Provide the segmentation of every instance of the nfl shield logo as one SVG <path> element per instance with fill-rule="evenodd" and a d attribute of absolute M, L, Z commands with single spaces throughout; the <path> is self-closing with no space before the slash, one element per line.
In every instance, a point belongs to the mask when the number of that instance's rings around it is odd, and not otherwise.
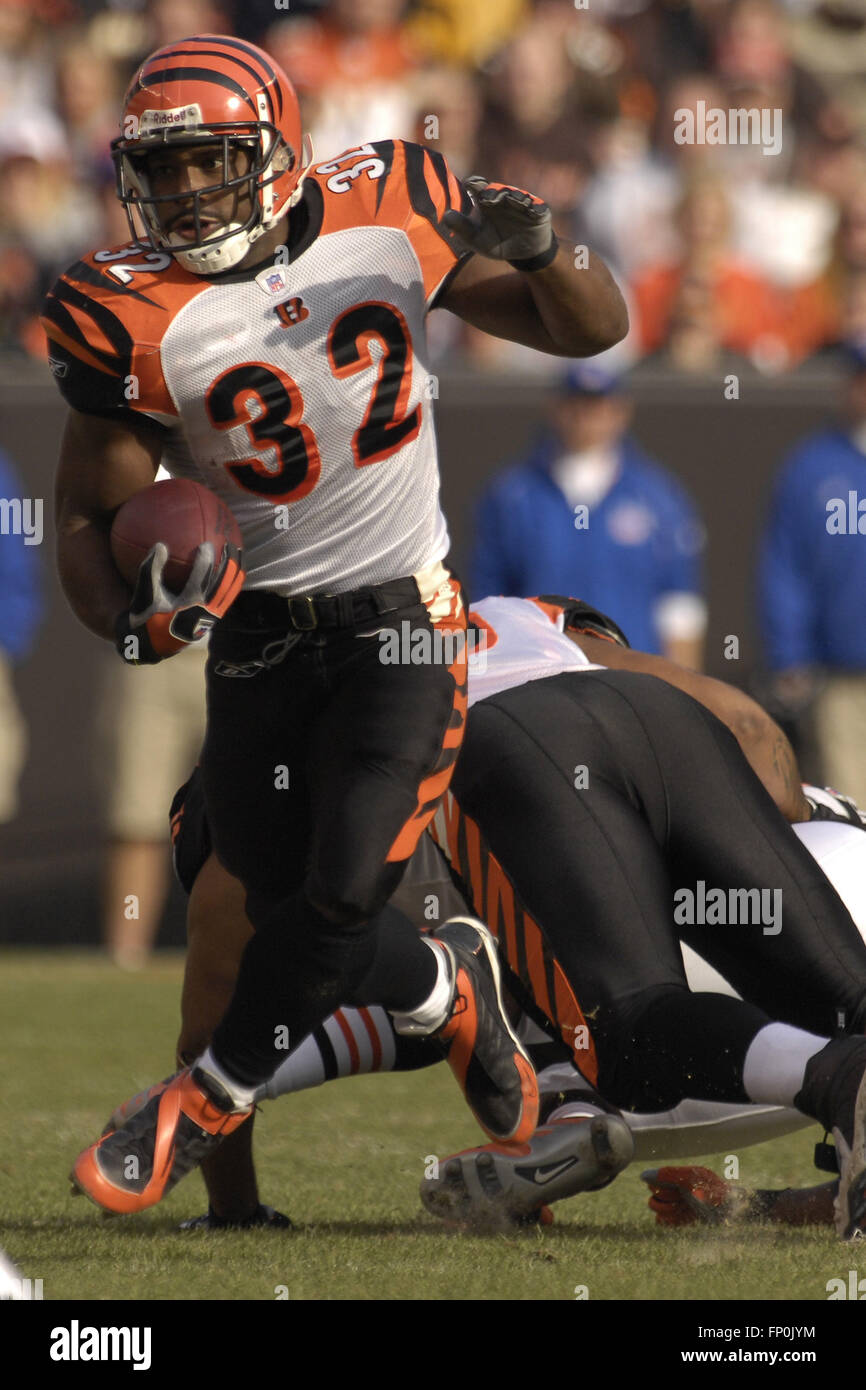
<path fill-rule="evenodd" d="M 264 293 L 270 297 L 284 292 L 287 287 L 287 278 L 286 269 L 277 263 L 259 272 L 255 277 L 256 282 Z"/>

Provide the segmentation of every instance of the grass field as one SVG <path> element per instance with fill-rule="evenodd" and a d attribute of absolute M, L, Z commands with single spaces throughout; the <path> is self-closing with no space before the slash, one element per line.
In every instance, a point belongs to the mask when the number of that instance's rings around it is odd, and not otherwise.
<path fill-rule="evenodd" d="M 827 1299 L 826 1282 L 855 1268 L 866 1275 L 866 1250 L 839 1246 L 829 1230 L 787 1231 L 774 1227 L 669 1233 L 655 1228 L 635 1165 L 606 1191 L 560 1204 L 554 1228 L 511 1236 L 469 1237 L 443 1230 L 421 1210 L 417 1193 L 426 1155 L 448 1153 L 476 1142 L 476 1131 L 445 1066 L 414 1074 L 350 1079 L 267 1106 L 257 1120 L 257 1151 L 263 1200 L 288 1213 L 296 1224 L 294 1232 L 181 1233 L 178 1222 L 205 1209 L 201 1176 L 188 1178 L 162 1206 L 135 1218 L 107 1219 L 82 1198 L 72 1199 L 66 1176 L 77 1151 L 99 1131 L 115 1103 L 170 1070 L 178 1018 L 180 958 L 169 955 L 138 976 L 121 975 L 96 955 L 10 951 L 0 954 L 0 1016 L 4 1047 L 0 1149 L 0 1243 L 26 1276 L 43 1279 L 44 1299 L 275 1299 L 283 1288 L 290 1299 L 470 1299 L 573 1300 L 577 1286 L 587 1286 L 589 1299 Z M 751 1185 L 782 1186 L 814 1183 L 811 1153 L 817 1133 L 808 1132 L 738 1153 L 741 1180 Z M 701 1160 L 721 1171 L 722 1156 Z"/>

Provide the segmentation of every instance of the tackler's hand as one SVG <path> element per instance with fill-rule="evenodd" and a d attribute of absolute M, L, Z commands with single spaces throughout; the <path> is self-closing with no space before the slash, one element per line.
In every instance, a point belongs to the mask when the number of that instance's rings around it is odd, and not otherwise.
<path fill-rule="evenodd" d="M 186 584 L 178 596 L 164 585 L 163 573 L 168 557 L 167 547 L 161 541 L 155 545 L 140 566 L 129 610 L 118 617 L 115 628 L 115 645 L 120 655 L 134 665 L 154 664 L 177 653 L 204 636 L 226 612 L 242 587 L 245 577 L 238 548 L 227 540 L 217 562 L 212 544 L 204 543 L 198 547 Z"/>
<path fill-rule="evenodd" d="M 550 208 L 542 199 L 522 189 L 506 185 L 489 183 L 482 176 L 472 176 L 464 182 L 475 206 L 469 216 L 453 210 L 444 214 L 443 223 L 467 249 L 491 258 L 506 261 L 520 271 L 541 270 L 555 258 L 558 243 L 553 228 Z"/>

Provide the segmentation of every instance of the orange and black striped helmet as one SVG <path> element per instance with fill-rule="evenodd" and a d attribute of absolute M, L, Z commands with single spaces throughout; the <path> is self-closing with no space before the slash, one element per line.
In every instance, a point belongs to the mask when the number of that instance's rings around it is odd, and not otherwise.
<path fill-rule="evenodd" d="M 301 118 L 294 88 L 280 67 L 260 48 L 230 36 L 203 35 L 169 44 L 149 56 L 135 75 L 124 100 L 120 137 L 111 143 L 118 179 L 118 196 L 126 208 L 134 237 L 139 235 L 133 216 L 137 209 L 153 246 L 170 251 L 185 268 L 200 274 L 214 274 L 238 264 L 258 237 L 274 226 L 299 196 L 303 179 Z M 151 174 L 156 153 L 164 164 L 169 151 L 201 144 L 214 146 L 214 167 L 221 169 L 219 181 L 186 193 L 153 193 Z M 235 215 L 214 230 L 201 209 L 221 193 L 236 190 Z M 179 198 L 190 202 L 188 236 L 173 235 L 161 214 L 168 204 L 176 215 Z M 244 194 L 249 193 L 249 213 L 242 208 Z"/>

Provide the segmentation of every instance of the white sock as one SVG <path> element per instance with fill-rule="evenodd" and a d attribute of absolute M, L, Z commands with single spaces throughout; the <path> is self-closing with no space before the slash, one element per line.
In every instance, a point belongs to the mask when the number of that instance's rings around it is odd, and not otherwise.
<path fill-rule="evenodd" d="M 236 1109 L 247 1109 L 253 1105 L 259 1088 L 245 1086 L 234 1078 L 227 1074 L 214 1057 L 210 1045 L 203 1054 L 193 1063 L 193 1067 L 199 1067 L 218 1082 L 231 1098 Z"/>
<path fill-rule="evenodd" d="M 750 1101 L 791 1107 L 803 1084 L 806 1065 L 812 1057 L 826 1046 L 829 1039 L 808 1033 L 785 1024 L 775 1022 L 767 1025 L 759 1031 L 748 1048 L 743 1069 L 743 1085 Z"/>
<path fill-rule="evenodd" d="M 270 1081 L 257 1090 L 257 1099 L 274 1099 L 281 1095 L 296 1092 L 323 1084 L 328 1079 L 394 1069 L 397 1048 L 389 1015 L 377 1005 L 361 1009 L 340 1009 L 302 1042 L 281 1065 Z M 331 1053 L 327 1065 L 321 1049 L 329 1044 Z M 321 1045 L 316 1038 L 325 1035 Z"/>
<path fill-rule="evenodd" d="M 408 1014 L 392 1014 L 393 1024 L 396 1032 L 402 1035 L 429 1035 L 444 1024 L 450 1011 L 453 994 L 453 981 L 448 954 L 442 945 L 423 937 L 424 944 L 433 951 L 437 961 L 437 979 L 429 996 L 416 1010 Z"/>

